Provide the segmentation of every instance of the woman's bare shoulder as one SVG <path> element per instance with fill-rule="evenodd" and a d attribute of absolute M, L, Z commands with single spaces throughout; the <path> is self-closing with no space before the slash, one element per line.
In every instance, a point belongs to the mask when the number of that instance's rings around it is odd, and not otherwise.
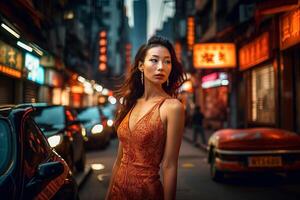
<path fill-rule="evenodd" d="M 180 114 L 184 111 L 184 107 L 182 103 L 177 99 L 173 98 L 169 98 L 167 99 L 166 99 L 162 106 L 163 106 L 165 111 L 166 111 L 170 114 Z"/>

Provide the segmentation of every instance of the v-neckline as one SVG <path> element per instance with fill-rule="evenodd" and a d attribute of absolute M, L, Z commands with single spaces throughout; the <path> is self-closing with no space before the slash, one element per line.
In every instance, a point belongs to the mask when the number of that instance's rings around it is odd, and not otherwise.
<path fill-rule="evenodd" d="M 144 119 L 148 114 L 149 116 L 149 114 L 162 100 L 163 99 L 159 100 L 157 103 L 156 102 L 152 108 L 151 108 L 138 120 L 137 121 L 132 128 L 131 130 L 130 125 L 130 120 L 131 114 L 136 105 L 136 104 L 133 106 L 128 115 L 127 124 L 129 132 L 132 133 L 136 128 L 136 127 L 140 121 Z"/>

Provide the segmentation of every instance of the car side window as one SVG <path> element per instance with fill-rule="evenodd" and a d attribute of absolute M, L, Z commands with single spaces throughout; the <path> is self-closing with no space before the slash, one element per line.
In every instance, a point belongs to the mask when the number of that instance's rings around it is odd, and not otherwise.
<path fill-rule="evenodd" d="M 43 163 L 48 156 L 49 156 L 50 150 L 49 144 L 47 142 L 45 138 L 30 117 L 25 118 L 24 127 L 24 164 L 25 174 L 27 178 L 31 178 L 34 174 L 39 164 Z"/>
<path fill-rule="evenodd" d="M 2 176 L 9 166 L 9 164 L 12 160 L 12 153 L 13 149 L 12 140 L 12 134 L 8 123 L 4 120 L 0 118 L 0 158 L 0 176 Z"/>

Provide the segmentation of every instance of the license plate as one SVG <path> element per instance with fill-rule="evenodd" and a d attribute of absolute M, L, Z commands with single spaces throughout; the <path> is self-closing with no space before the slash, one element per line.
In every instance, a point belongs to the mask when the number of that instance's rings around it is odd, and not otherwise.
<path fill-rule="evenodd" d="M 277 156 L 278 157 L 272 156 L 254 156 L 252 157 L 248 157 L 248 166 L 251 167 L 278 167 L 282 166 L 282 158 Z"/>

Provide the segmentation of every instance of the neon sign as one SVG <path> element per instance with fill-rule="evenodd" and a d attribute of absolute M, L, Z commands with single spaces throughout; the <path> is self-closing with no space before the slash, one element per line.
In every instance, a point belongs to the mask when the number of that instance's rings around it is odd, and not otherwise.
<path fill-rule="evenodd" d="M 235 45 L 232 43 L 199 43 L 194 45 L 193 63 L 195 68 L 231 68 L 236 67 L 236 54 Z"/>
<path fill-rule="evenodd" d="M 28 71 L 28 75 L 27 76 L 28 80 L 30 80 L 36 82 L 40 84 L 43 84 L 44 82 L 44 70 L 39 64 L 39 58 L 36 57 L 31 54 L 27 53 L 26 52 L 25 59 L 25 66 Z"/>

